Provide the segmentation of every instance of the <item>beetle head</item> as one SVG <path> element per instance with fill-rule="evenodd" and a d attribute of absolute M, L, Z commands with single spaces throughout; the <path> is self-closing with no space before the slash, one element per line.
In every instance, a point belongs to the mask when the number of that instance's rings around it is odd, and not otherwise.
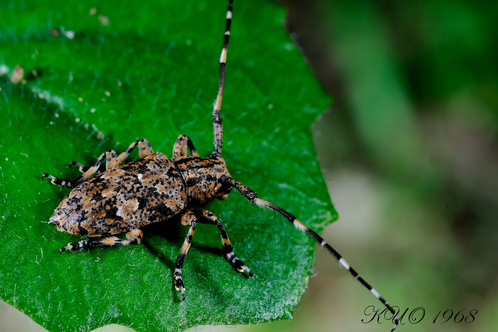
<path fill-rule="evenodd" d="M 201 205 L 207 203 L 215 198 L 222 200 L 226 199 L 231 190 L 231 184 L 227 179 L 231 177 L 229 173 L 224 160 L 220 154 L 215 152 L 210 158 L 202 158 L 191 156 L 186 157 L 176 161 L 175 162 L 182 175 L 184 181 L 187 186 L 187 193 L 189 205 Z"/>

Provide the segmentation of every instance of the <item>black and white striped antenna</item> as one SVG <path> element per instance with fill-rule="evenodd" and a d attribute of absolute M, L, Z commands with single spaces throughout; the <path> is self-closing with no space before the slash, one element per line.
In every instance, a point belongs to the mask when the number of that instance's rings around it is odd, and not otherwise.
<path fill-rule="evenodd" d="M 333 255 L 346 270 L 366 288 L 392 313 L 393 317 L 394 325 L 391 332 L 393 332 L 399 324 L 397 313 L 391 305 L 363 278 L 358 274 L 340 254 L 319 235 L 301 222 L 295 216 L 283 209 L 273 204 L 258 197 L 255 191 L 243 184 L 228 177 L 227 182 L 250 201 L 260 207 L 272 209 L 280 214 L 295 226 L 299 230 L 304 232 L 316 240 L 319 244 Z M 220 115 L 224 86 L 225 72 L 227 52 L 229 41 L 232 16 L 233 0 L 229 0 L 229 3 L 226 18 L 226 26 L 224 36 L 224 41 L 220 59 L 219 90 L 214 104 L 213 117 L 213 128 L 215 152 L 221 156 L 223 141 L 222 119 Z"/>

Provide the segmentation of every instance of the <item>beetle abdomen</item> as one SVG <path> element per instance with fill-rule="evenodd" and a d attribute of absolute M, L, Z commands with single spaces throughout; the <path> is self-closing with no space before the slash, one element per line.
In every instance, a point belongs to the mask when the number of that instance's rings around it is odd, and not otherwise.
<path fill-rule="evenodd" d="M 106 171 L 76 186 L 60 204 L 49 221 L 56 224 L 59 230 L 73 234 L 92 237 L 123 233 L 125 231 L 170 218 L 186 208 L 186 189 L 180 173 L 173 162 L 161 153 L 155 153 L 146 157 Z"/>

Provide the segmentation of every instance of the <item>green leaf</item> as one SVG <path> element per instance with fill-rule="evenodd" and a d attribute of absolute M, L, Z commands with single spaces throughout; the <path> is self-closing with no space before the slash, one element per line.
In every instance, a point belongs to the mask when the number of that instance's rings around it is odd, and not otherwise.
<path fill-rule="evenodd" d="M 181 303 L 173 286 L 174 264 L 187 230 L 176 223 L 164 222 L 144 229 L 145 240 L 138 246 L 106 248 L 60 254 L 57 249 L 82 238 L 59 232 L 46 221 L 69 190 L 55 187 L 40 178 L 46 172 L 65 179 L 77 178 L 79 172 L 66 166 L 72 159 L 90 165 L 104 150 L 113 149 L 120 153 L 134 140 L 147 137 L 154 150 L 169 155 L 178 134 L 186 134 L 191 138 L 201 156 L 208 156 L 213 150 L 211 112 L 218 85 L 218 64 L 225 21 L 226 1 L 162 2 L 156 3 L 124 1 L 92 2 L 50 1 L 10 1 L 1 5 L 0 64 L 5 72 L 0 79 L 0 297 L 51 331 L 86 330 L 113 323 L 130 326 L 139 331 L 178 330 L 201 324 L 239 324 L 289 318 L 305 289 L 312 270 L 315 243 L 279 215 L 256 208 L 236 192 L 225 201 L 212 202 L 206 207 L 222 219 L 237 255 L 255 272 L 251 280 L 233 270 L 222 256 L 219 232 L 215 226 L 198 225 L 183 271 L 187 300 Z M 275 3 L 263 1 L 236 1 L 227 64 L 226 86 L 222 110 L 224 121 L 224 156 L 232 176 L 258 192 L 259 196 L 288 210 L 318 232 L 338 216 L 331 204 L 316 158 L 310 131 L 311 124 L 330 101 L 283 29 L 284 10 Z M 9 80 L 17 64 L 24 68 L 24 81 L 14 85 Z M 74 39 L 66 37 L 68 31 L 74 32 Z"/>

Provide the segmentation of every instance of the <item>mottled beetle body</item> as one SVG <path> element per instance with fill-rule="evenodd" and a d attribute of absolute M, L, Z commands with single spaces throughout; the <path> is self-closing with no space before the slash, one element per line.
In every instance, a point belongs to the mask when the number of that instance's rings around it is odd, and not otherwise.
<path fill-rule="evenodd" d="M 204 158 L 189 156 L 175 160 L 169 160 L 163 153 L 157 152 L 148 155 L 141 159 L 109 169 L 78 185 L 63 200 L 55 211 L 49 222 L 57 225 L 58 230 L 81 236 L 98 237 L 119 234 L 154 223 L 167 220 L 174 216 L 181 214 L 187 207 L 205 204 L 215 198 L 226 199 L 228 195 L 223 186 L 222 176 L 230 177 L 223 158 Z"/>
<path fill-rule="evenodd" d="M 91 179 L 76 186 L 67 197 L 63 200 L 50 219 L 50 222 L 56 224 L 59 230 L 78 235 L 95 237 L 119 234 L 130 230 L 173 217 L 185 209 L 187 205 L 187 192 L 185 182 L 174 162 L 168 159 L 161 153 L 155 153 L 140 159 L 111 169 L 97 175 Z"/>
<path fill-rule="evenodd" d="M 145 139 L 134 142 L 125 152 L 118 157 L 113 150 L 103 153 L 94 166 L 87 168 L 81 165 L 80 170 L 85 174 L 73 181 L 62 181 L 46 173 L 43 177 L 51 177 L 54 184 L 74 188 L 61 202 L 48 222 L 56 225 L 58 230 L 77 235 L 102 239 L 97 243 L 72 243 L 60 251 L 73 250 L 100 244 L 108 245 L 119 244 L 135 244 L 140 242 L 142 234 L 140 228 L 150 224 L 167 220 L 175 216 L 183 216 L 188 207 L 201 206 L 216 198 L 222 200 L 226 199 L 231 188 L 226 181 L 230 176 L 223 158 L 216 152 L 209 158 L 198 157 L 191 142 L 193 155 L 186 155 L 186 146 L 182 147 L 182 142 L 190 142 L 186 136 L 180 135 L 173 151 L 174 159 L 170 160 L 162 153 L 153 151 L 149 144 Z M 121 161 L 125 159 L 137 144 L 140 148 L 140 159 L 121 165 Z M 129 243 L 109 236 L 127 233 Z M 107 168 L 103 173 L 98 171 L 104 157 L 107 157 Z M 182 219 L 182 224 L 191 225 L 188 220 Z M 79 164 L 73 161 L 70 165 Z"/>
<path fill-rule="evenodd" d="M 223 46 L 220 59 L 220 76 L 218 93 L 214 105 L 212 124 L 215 150 L 209 158 L 199 157 L 190 138 L 181 134 L 174 145 L 172 158 L 168 159 L 163 153 L 154 153 L 148 142 L 144 139 L 133 142 L 126 151 L 118 155 L 112 150 L 104 152 L 92 167 L 87 167 L 74 161 L 69 165 L 77 165 L 83 174 L 73 181 L 65 181 L 48 174 L 42 175 L 51 179 L 52 184 L 73 189 L 56 209 L 49 222 L 56 225 L 58 230 L 89 238 L 71 243 L 60 249 L 61 252 L 68 250 L 89 249 L 97 246 L 132 245 L 140 243 L 142 238 L 141 227 L 158 222 L 171 220 L 174 216 L 183 225 L 190 227 L 175 264 L 174 277 L 175 288 L 181 292 L 181 301 L 185 300 L 185 290 L 181 271 L 192 241 L 197 223 L 203 223 L 217 226 L 221 236 L 224 256 L 237 271 L 252 277 L 253 273 L 234 253 L 228 236 L 220 220 L 212 213 L 200 207 L 215 199 L 226 199 L 232 188 L 241 194 L 255 205 L 273 210 L 279 213 L 297 228 L 312 237 L 329 252 L 392 313 L 394 324 L 392 331 L 398 326 L 397 314 L 393 307 L 348 264 L 341 255 L 318 234 L 306 226 L 292 214 L 274 204 L 259 198 L 255 191 L 232 178 L 222 157 L 223 133 L 220 113 L 224 88 L 225 67 L 231 24 L 233 0 L 229 0 Z M 123 162 L 138 145 L 139 151 L 139 159 L 128 163 Z M 105 159 L 106 165 L 105 171 L 100 171 L 100 167 Z M 115 235 L 126 234 L 126 241 Z"/>

